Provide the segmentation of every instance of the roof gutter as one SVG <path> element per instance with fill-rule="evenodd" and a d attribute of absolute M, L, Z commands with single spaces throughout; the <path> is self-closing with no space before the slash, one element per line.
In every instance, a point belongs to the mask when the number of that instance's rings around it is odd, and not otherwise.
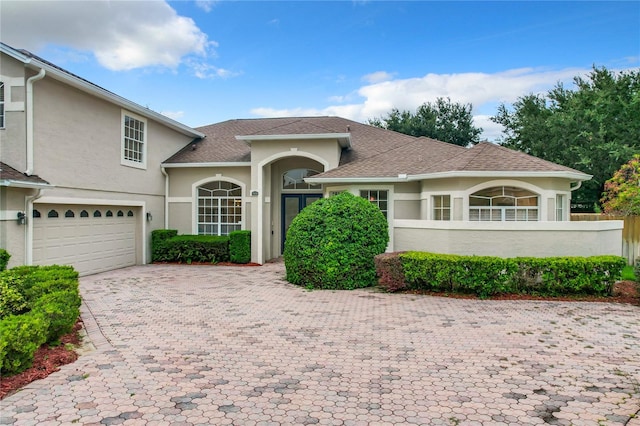
<path fill-rule="evenodd" d="M 12 180 L 8 179 L 4 179 L 0 181 L 0 186 L 3 187 L 26 188 L 31 189 L 41 189 L 52 188 L 55 186 L 47 183 L 39 183 L 24 181 Z"/>
<path fill-rule="evenodd" d="M 27 79 L 26 86 L 26 164 L 26 170 L 24 173 L 28 176 L 32 176 L 34 169 L 34 116 L 33 93 L 33 84 L 45 77 L 46 72 L 44 68 L 40 68 L 38 74 Z"/>

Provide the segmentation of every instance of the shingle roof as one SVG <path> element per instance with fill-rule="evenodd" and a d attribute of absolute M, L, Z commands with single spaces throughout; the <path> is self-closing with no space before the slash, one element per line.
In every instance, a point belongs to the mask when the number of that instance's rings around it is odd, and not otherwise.
<path fill-rule="evenodd" d="M 345 164 L 359 159 L 366 158 L 414 141 L 414 137 L 375 127 L 338 117 L 328 117 L 297 117 L 285 118 L 241 119 L 231 120 L 202 127 L 195 129 L 205 134 L 206 138 L 186 147 L 165 161 L 165 163 L 208 163 L 231 162 L 246 162 L 251 160 L 250 146 L 244 141 L 237 140 L 236 136 L 295 134 L 308 135 L 306 134 L 350 133 L 352 148 L 344 152 L 341 158 L 341 164 Z"/>
<path fill-rule="evenodd" d="M 29 183 L 34 184 L 50 184 L 48 182 L 38 176 L 34 175 L 27 175 L 17 170 L 2 162 L 0 162 L 0 180 Z"/>
<path fill-rule="evenodd" d="M 397 178 L 399 174 L 420 175 L 448 172 L 567 172 L 589 178 L 585 173 L 490 143 L 485 142 L 466 148 L 424 137 L 417 138 L 338 117 L 291 117 L 287 118 L 245 119 L 231 120 L 198 128 L 207 137 L 187 146 L 167 160 L 166 164 L 187 163 L 206 163 L 251 162 L 251 147 L 244 141 L 236 139 L 236 136 L 265 135 L 350 134 L 351 149 L 343 150 L 339 167 L 313 177 L 314 179 L 381 178 Z"/>

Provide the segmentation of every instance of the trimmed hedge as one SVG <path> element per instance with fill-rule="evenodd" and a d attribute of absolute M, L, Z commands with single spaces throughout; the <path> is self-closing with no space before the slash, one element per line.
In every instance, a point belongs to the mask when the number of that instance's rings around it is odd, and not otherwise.
<path fill-rule="evenodd" d="M 291 283 L 317 289 L 352 289 L 375 285 L 376 280 L 375 273 L 374 257 L 385 250 L 389 238 L 387 221 L 379 208 L 364 198 L 358 197 L 346 192 L 327 198 L 323 198 L 306 207 L 294 218 L 287 233 L 284 254 L 287 280 Z"/>
<path fill-rule="evenodd" d="M 212 263 L 229 261 L 229 236 L 191 235 L 179 235 L 165 240 L 156 246 L 155 261 L 166 262 L 181 262 L 190 263 L 195 262 Z"/>
<path fill-rule="evenodd" d="M 0 249 L 0 271 L 2 271 L 6 270 L 7 265 L 11 256 L 5 249 Z"/>
<path fill-rule="evenodd" d="M 152 231 L 151 242 L 152 257 L 152 261 L 156 261 L 158 256 L 161 251 L 162 244 L 166 241 L 178 235 L 178 231 L 171 229 L 160 229 Z"/>
<path fill-rule="evenodd" d="M 229 234 L 229 257 L 231 262 L 241 264 L 249 263 L 251 259 L 251 232 L 247 230 L 241 230 L 237 231 L 234 231 Z"/>
<path fill-rule="evenodd" d="M 553 296 L 583 294 L 610 295 L 616 280 L 620 278 L 622 270 L 626 264 L 626 259 L 616 256 L 568 257 L 532 258 L 502 258 L 487 256 L 467 256 L 418 252 L 388 254 L 378 257 L 377 264 L 382 270 L 378 272 L 380 286 L 390 292 L 404 289 L 467 293 L 475 294 L 481 297 L 504 293 L 521 294 L 535 294 Z M 403 273 L 404 284 L 397 269 L 399 262 Z"/>
<path fill-rule="evenodd" d="M 636 282 L 640 284 L 640 259 L 639 257 L 636 261 L 634 269 L 634 274 L 636 278 Z"/>
<path fill-rule="evenodd" d="M 22 371 L 31 365 L 35 350 L 45 342 L 56 343 L 62 335 L 71 331 L 79 315 L 80 300 L 78 281 L 78 274 L 71 266 L 29 266 L 17 267 L 0 273 L 0 285 L 3 314 L 0 320 L 0 372 L 4 374 L 13 374 Z"/>
<path fill-rule="evenodd" d="M 46 342 L 47 330 L 49 325 L 47 319 L 40 313 L 34 312 L 21 315 L 10 316 L 0 321 L 0 372 L 3 374 L 16 374 L 27 369 L 32 365 L 34 353 L 42 344 Z"/>

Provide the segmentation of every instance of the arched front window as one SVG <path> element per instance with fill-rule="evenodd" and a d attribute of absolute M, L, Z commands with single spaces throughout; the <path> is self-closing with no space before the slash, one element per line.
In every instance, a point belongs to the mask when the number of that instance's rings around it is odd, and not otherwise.
<path fill-rule="evenodd" d="M 288 171 L 283 174 L 282 189 L 285 190 L 296 190 L 320 189 L 320 184 L 309 184 L 304 181 L 304 179 L 320 173 L 316 170 L 303 168 L 293 169 Z"/>
<path fill-rule="evenodd" d="M 226 181 L 214 181 L 198 187 L 198 234 L 203 235 L 228 235 L 230 232 L 241 229 L 242 213 L 242 190 L 240 186 Z"/>
<path fill-rule="evenodd" d="M 539 220 L 539 199 L 538 195 L 530 191 L 516 187 L 501 186 L 499 187 L 492 187 L 476 192 L 469 197 L 469 221 L 535 221 Z"/>

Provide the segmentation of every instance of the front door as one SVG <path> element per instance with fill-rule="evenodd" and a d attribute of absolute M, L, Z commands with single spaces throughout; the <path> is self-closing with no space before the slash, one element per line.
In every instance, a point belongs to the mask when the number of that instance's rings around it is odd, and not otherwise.
<path fill-rule="evenodd" d="M 322 198 L 322 194 L 282 194 L 282 228 L 281 249 L 283 254 L 285 244 L 286 234 L 293 220 L 301 210 L 305 207 Z"/>

